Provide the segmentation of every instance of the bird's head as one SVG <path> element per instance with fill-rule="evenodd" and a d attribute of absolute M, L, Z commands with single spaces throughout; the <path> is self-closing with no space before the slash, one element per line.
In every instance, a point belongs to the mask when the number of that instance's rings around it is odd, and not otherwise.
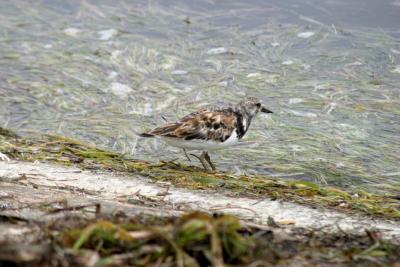
<path fill-rule="evenodd" d="M 245 99 L 238 104 L 238 107 L 246 113 L 246 115 L 247 115 L 251 117 L 255 116 L 258 112 L 269 113 L 273 113 L 272 111 L 266 108 L 263 104 L 261 100 L 255 97 L 249 97 Z"/>

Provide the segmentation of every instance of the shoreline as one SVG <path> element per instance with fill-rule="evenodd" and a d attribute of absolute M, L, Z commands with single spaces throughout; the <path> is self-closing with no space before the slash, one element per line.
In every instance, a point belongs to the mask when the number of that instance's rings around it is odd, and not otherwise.
<path fill-rule="evenodd" d="M 255 176 L 251 177 L 237 176 L 227 173 L 205 173 L 198 168 L 166 162 L 156 163 L 126 159 L 116 153 L 99 149 L 73 140 L 54 136 L 43 136 L 26 139 L 21 138 L 9 131 L 0 128 L 0 152 L 9 157 L 10 161 L 0 161 L 0 177 L 2 206 L 0 212 L 2 219 L 0 226 L 5 246 L 0 252 L 0 262 L 31 263 L 46 261 L 43 252 L 29 252 L 29 248 L 18 249 L 22 254 L 12 259 L 7 258 L 7 250 L 27 242 L 36 244 L 51 243 L 49 250 L 57 246 L 65 253 L 79 244 L 79 248 L 69 252 L 75 260 L 81 259 L 81 247 L 91 255 L 93 264 L 85 258 L 85 266 L 111 266 L 121 262 L 121 255 L 97 250 L 77 237 L 70 236 L 71 232 L 80 232 L 81 238 L 87 227 L 94 227 L 100 231 L 106 231 L 104 223 L 119 231 L 126 231 L 121 220 L 146 222 L 135 226 L 153 232 L 150 236 L 157 235 L 159 227 L 164 227 L 173 233 L 183 231 L 181 221 L 188 220 L 193 224 L 211 223 L 217 232 L 222 230 L 216 226 L 224 220 L 238 226 L 231 235 L 239 238 L 247 249 L 258 253 L 243 252 L 240 257 L 240 264 L 263 259 L 268 265 L 289 266 L 296 264 L 306 266 L 310 264 L 325 266 L 339 263 L 369 265 L 383 265 L 396 262 L 400 254 L 400 227 L 398 223 L 398 203 L 395 198 L 383 203 L 388 197 L 365 193 L 352 193 L 333 188 L 324 188 L 314 184 Z M 236 258 L 228 253 L 224 256 L 212 255 L 211 261 L 233 264 Z M 267 232 L 273 237 L 266 249 L 261 232 Z M 186 251 L 191 260 L 201 262 L 201 258 L 193 256 L 184 245 L 180 250 Z M 112 265 L 99 265 L 104 259 L 112 260 Z M 328 250 L 336 257 L 326 258 L 322 255 Z M 204 249 L 210 253 L 215 249 L 211 243 Z M 157 240 L 157 244 L 166 249 L 169 245 Z M 275 256 L 265 260 L 263 252 Z M 117 242 L 120 250 L 126 250 L 125 245 Z M 155 242 L 149 236 L 142 242 Z M 51 227 L 55 224 L 63 225 L 55 230 Z M 293 248 L 282 245 L 290 242 Z M 226 247 L 222 244 L 220 250 L 225 251 Z M 364 209 L 371 202 L 374 206 Z M 89 238 L 101 238 L 92 234 Z M 32 255 L 27 259 L 22 255 Z M 70 223 L 71 216 L 76 219 Z"/>

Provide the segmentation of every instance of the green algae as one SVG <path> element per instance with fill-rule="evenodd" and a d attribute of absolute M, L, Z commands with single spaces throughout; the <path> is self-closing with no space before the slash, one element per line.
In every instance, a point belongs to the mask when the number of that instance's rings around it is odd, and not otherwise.
<path fill-rule="evenodd" d="M 157 163 L 127 158 L 120 154 L 102 149 L 64 137 L 49 135 L 43 135 L 28 139 L 17 137 L 12 132 L 0 128 L 0 151 L 12 158 L 20 160 L 33 161 L 37 160 L 57 163 L 65 165 L 74 165 L 84 169 L 105 169 L 119 172 L 136 173 L 150 178 L 154 181 L 168 182 L 176 186 L 196 190 L 210 190 L 257 198 L 267 197 L 275 199 L 280 199 L 317 207 L 321 206 L 335 209 L 346 212 L 358 212 L 372 216 L 399 220 L 400 216 L 400 201 L 393 195 L 381 195 L 370 193 L 360 190 L 348 192 L 338 188 L 318 185 L 311 182 L 290 180 L 258 175 L 235 175 L 225 172 L 206 172 L 200 168 L 175 162 L 163 162 Z"/>

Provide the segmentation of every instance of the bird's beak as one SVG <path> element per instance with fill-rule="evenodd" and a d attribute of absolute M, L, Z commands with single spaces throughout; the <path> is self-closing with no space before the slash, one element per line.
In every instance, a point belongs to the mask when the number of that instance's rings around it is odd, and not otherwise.
<path fill-rule="evenodd" d="M 266 113 L 274 113 L 272 111 L 268 109 L 263 106 L 262 106 L 260 110 L 261 112 Z"/>

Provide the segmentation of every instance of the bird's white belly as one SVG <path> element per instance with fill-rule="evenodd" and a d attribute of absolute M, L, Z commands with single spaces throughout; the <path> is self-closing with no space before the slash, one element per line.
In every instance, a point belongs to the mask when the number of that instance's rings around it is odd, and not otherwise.
<path fill-rule="evenodd" d="M 164 141 L 169 145 L 190 150 L 202 150 L 207 151 L 214 150 L 223 149 L 227 147 L 232 146 L 238 142 L 239 140 L 237 136 L 236 131 L 233 131 L 231 135 L 228 139 L 223 142 L 219 142 L 210 140 L 195 140 L 197 139 L 189 140 L 185 140 L 177 138 L 165 137 L 161 137 L 159 138 Z"/>

